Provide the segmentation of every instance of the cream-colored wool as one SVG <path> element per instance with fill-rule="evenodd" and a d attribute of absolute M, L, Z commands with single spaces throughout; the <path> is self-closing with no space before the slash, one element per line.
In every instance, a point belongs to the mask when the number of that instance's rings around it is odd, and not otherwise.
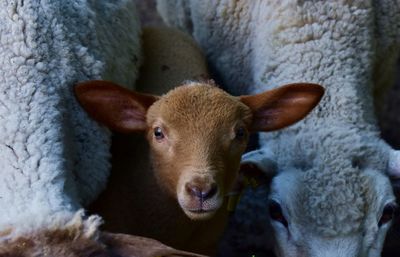
<path fill-rule="evenodd" d="M 134 4 L 132 0 L 104 1 L 79 0 L 73 1 L 63 1 L 9 0 L 0 2 L 0 135 L 0 229 L 11 227 L 22 234 L 26 231 L 45 230 L 52 226 L 54 218 L 61 216 L 69 220 L 83 206 L 93 201 L 105 186 L 110 167 L 109 160 L 110 133 L 89 119 L 77 103 L 74 97 L 72 88 L 77 81 L 98 78 L 112 79 L 126 85 L 132 86 L 137 76 L 140 56 L 140 28 Z"/>

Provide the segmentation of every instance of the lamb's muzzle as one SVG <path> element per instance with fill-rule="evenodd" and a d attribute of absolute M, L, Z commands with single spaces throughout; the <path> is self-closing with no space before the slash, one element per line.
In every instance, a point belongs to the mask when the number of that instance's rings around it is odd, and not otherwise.
<path fill-rule="evenodd" d="M 196 217 L 196 219 L 204 219 L 209 218 L 221 207 L 223 200 L 223 196 L 220 195 L 218 185 L 212 177 L 208 176 L 200 176 L 196 175 L 183 185 L 184 189 L 178 192 L 178 201 L 182 208 L 189 217 Z"/>

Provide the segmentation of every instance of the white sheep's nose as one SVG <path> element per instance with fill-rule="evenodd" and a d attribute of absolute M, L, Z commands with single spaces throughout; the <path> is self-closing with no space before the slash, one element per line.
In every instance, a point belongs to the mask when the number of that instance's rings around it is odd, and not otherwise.
<path fill-rule="evenodd" d="M 188 194 L 194 197 L 204 200 L 206 200 L 213 197 L 217 193 L 218 189 L 217 185 L 216 183 L 212 183 L 202 184 L 188 182 L 188 183 L 185 184 L 185 189 Z"/>
<path fill-rule="evenodd" d="M 360 237 L 356 234 L 352 235 L 334 238 L 316 238 L 310 240 L 309 243 L 311 243 L 309 256 L 314 257 L 354 257 L 365 256 L 360 254 L 361 247 L 360 242 Z"/>

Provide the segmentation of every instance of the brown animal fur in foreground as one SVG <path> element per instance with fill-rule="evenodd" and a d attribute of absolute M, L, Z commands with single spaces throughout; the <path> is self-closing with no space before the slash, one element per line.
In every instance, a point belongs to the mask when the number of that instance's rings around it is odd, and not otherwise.
<path fill-rule="evenodd" d="M 71 222 L 64 227 L 51 230 L 42 231 L 35 234 L 17 237 L 16 239 L 3 240 L 0 244 L 0 257 L 175 257 L 201 257 L 200 255 L 192 254 L 186 252 L 175 250 L 152 239 L 141 237 L 126 235 L 106 233 L 100 233 L 98 230 L 98 222 L 94 219 L 90 218 L 85 221 L 79 214 Z"/>

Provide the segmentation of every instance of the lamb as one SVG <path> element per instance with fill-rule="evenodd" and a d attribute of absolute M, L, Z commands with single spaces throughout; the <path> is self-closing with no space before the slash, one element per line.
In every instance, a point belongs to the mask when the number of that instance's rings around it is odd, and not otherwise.
<path fill-rule="evenodd" d="M 350 1 L 247 1 L 243 0 L 201 1 L 158 0 L 158 11 L 167 23 L 192 33 L 205 52 L 212 68 L 225 88 L 231 93 L 258 92 L 295 81 L 308 81 L 325 85 L 326 94 L 318 108 L 302 122 L 285 130 L 260 136 L 261 149 L 243 156 L 243 163 L 255 165 L 269 174 L 275 172 L 269 167 L 276 167 L 277 175 L 271 183 L 269 197 L 243 197 L 243 204 L 237 212 L 248 216 L 237 216 L 237 224 L 246 224 L 245 219 L 270 221 L 276 243 L 274 252 L 279 256 L 370 256 L 379 256 L 396 207 L 390 181 L 388 176 L 399 177 L 400 167 L 399 151 L 394 150 L 380 139 L 374 110 L 374 95 L 378 96 L 375 101 L 379 105 L 379 95 L 391 82 L 395 63 L 399 56 L 400 36 L 400 5 L 398 1 L 385 0 L 363 1 L 354 0 Z M 271 235 L 265 230 L 257 239 L 264 244 Z M 263 201 L 265 208 L 254 208 Z M 238 240 L 231 245 L 239 245 Z M 238 235 L 241 240 L 245 235 Z"/>
<path fill-rule="evenodd" d="M 294 84 L 271 91 L 252 96 L 232 97 L 214 85 L 206 82 L 186 82 L 162 96 L 134 92 L 107 81 L 89 81 L 80 83 L 75 88 L 78 100 L 91 117 L 113 130 L 122 133 L 114 135 L 112 153 L 112 169 L 109 183 L 105 191 L 90 208 L 92 212 L 100 214 L 105 220 L 104 228 L 108 231 L 139 235 L 154 238 L 175 248 L 205 254 L 211 254 L 215 251 L 217 241 L 225 227 L 228 215 L 226 194 L 230 191 L 237 177 L 241 155 L 245 149 L 249 131 L 270 131 L 292 124 L 305 116 L 318 102 L 322 95 L 322 87 L 312 84 Z M 182 74 L 189 76 L 206 73 L 202 60 L 192 60 L 199 50 L 191 42 L 185 41 L 188 37 L 182 34 L 173 34 L 171 30 L 164 30 L 146 30 L 153 35 L 145 38 L 159 38 L 163 40 L 151 41 L 165 47 L 151 47 L 156 56 L 170 56 L 166 60 L 154 59 L 145 59 L 144 65 L 155 71 L 167 64 L 169 68 L 165 76 L 174 80 Z M 176 57 L 174 53 L 189 56 L 187 66 L 174 63 L 186 61 Z M 158 82 L 173 86 L 167 79 L 163 79 L 163 73 L 159 73 Z M 144 83 L 150 87 L 155 86 L 166 89 L 165 85 L 157 85 L 153 83 Z M 186 39 L 180 44 L 167 43 L 179 41 L 182 37 Z M 145 135 L 125 135 L 123 134 L 141 132 Z M 195 66 L 200 67 L 200 72 L 195 70 Z M 145 40 L 144 49 L 148 46 Z"/>
<path fill-rule="evenodd" d="M 161 241 L 176 248 L 209 254 L 223 229 L 228 215 L 225 196 L 233 186 L 239 169 L 240 157 L 246 147 L 248 131 L 272 131 L 291 124 L 305 116 L 318 102 L 323 92 L 320 86 L 312 84 L 294 84 L 252 96 L 232 97 L 213 85 L 193 82 L 180 86 L 161 97 L 133 92 L 107 81 L 87 81 L 76 86 L 76 94 L 84 109 L 96 120 L 114 130 L 124 133 L 144 132 L 145 137 L 136 135 L 116 137 L 113 150 L 112 173 L 109 185 L 104 193 L 95 204 L 93 210 L 103 216 L 106 222 L 105 227 L 108 231 L 120 232 L 147 236 Z"/>

